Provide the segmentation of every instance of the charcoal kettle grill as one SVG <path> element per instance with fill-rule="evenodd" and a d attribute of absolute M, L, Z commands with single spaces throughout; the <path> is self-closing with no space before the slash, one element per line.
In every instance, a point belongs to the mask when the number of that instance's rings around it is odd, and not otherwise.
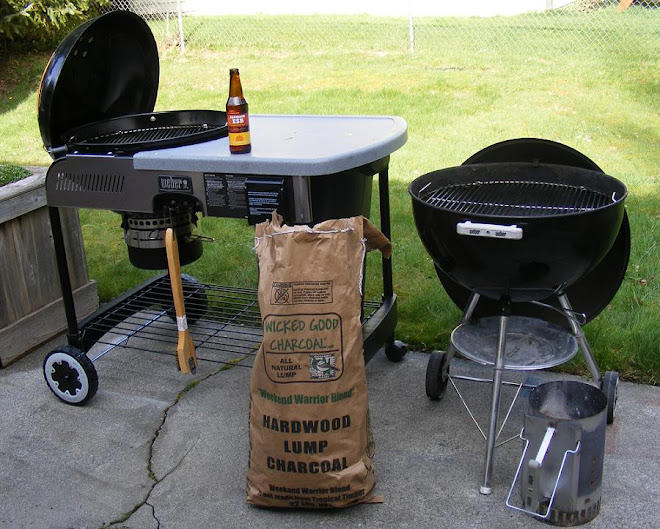
<path fill-rule="evenodd" d="M 461 322 L 453 332 L 447 352 L 437 350 L 431 354 L 426 372 L 426 393 L 432 399 L 441 399 L 452 378 L 472 378 L 449 375 L 449 364 L 456 352 L 480 364 L 493 367 L 493 380 L 478 380 L 493 383 L 483 480 L 479 492 L 490 495 L 503 373 L 506 369 L 524 371 L 548 368 L 567 362 L 580 349 L 596 386 L 607 396 L 607 421 L 612 423 L 617 398 L 618 374 L 613 372 L 600 373 L 581 327 L 599 313 L 611 300 L 620 285 L 629 257 L 629 230 L 624 206 L 627 190 L 621 182 L 603 173 L 591 160 L 566 146 L 545 140 L 523 138 L 493 145 L 473 156 L 461 166 L 433 172 L 415 179 L 409 187 L 415 221 L 422 242 L 433 260 L 438 276 L 451 298 L 463 311 Z M 574 292 L 577 312 L 569 301 Z"/>
<path fill-rule="evenodd" d="M 388 172 L 390 154 L 406 143 L 407 125 L 402 118 L 386 116 L 251 116 L 253 147 L 251 154 L 230 155 L 225 112 L 209 110 L 153 112 L 157 94 L 159 70 L 156 43 L 146 22 L 127 11 L 114 11 L 81 25 L 61 42 L 46 68 L 39 91 L 39 125 L 44 145 L 54 160 L 46 174 L 46 190 L 68 330 L 68 345 L 49 353 L 44 363 L 44 375 L 52 392 L 65 403 L 79 405 L 89 402 L 99 386 L 94 362 L 118 346 L 156 353 L 175 350 L 177 333 L 168 274 L 157 275 L 78 323 L 73 299 L 59 213 L 62 207 L 104 209 L 120 213 L 130 264 L 148 270 L 166 270 L 165 232 L 171 227 L 176 234 L 182 266 L 201 258 L 203 237 L 198 233 L 198 216 L 243 219 L 252 224 L 268 219 L 275 209 L 288 223 L 314 224 L 327 219 L 370 214 L 373 178 L 378 175 L 381 231 L 390 238 Z M 248 366 L 262 338 L 256 290 L 204 284 L 184 274 L 183 283 L 186 310 L 199 361 Z M 393 290 L 391 260 L 382 259 L 383 297 L 378 301 L 364 300 L 363 327 L 365 362 L 383 348 L 389 360 L 400 360 L 406 351 L 402 343 L 394 340 L 396 297 Z M 147 337 L 135 346 L 138 337 Z"/>

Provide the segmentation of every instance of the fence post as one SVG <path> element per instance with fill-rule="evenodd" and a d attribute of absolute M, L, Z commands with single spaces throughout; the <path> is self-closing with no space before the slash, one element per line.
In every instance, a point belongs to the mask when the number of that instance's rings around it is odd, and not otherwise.
<path fill-rule="evenodd" d="M 410 53 L 414 55 L 414 29 L 413 16 L 411 12 L 409 15 L 409 43 Z"/>
<path fill-rule="evenodd" d="M 178 23 L 179 27 L 179 43 L 181 52 L 185 52 L 185 43 L 183 27 L 182 18 L 181 1 L 177 0 Z"/>

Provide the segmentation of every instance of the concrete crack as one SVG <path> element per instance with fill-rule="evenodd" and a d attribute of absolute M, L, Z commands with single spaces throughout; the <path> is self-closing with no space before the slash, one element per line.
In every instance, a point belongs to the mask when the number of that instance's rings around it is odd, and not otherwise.
<path fill-rule="evenodd" d="M 247 355 L 222 366 L 214 371 L 201 378 L 191 382 L 182 390 L 177 395 L 173 403 L 165 408 L 163 412 L 161 421 L 152 438 L 149 443 L 149 447 L 147 459 L 147 474 L 150 481 L 152 482 L 143 499 L 136 504 L 131 510 L 125 513 L 117 519 L 101 527 L 109 527 L 126 522 L 132 515 L 142 507 L 146 505 L 150 508 L 152 516 L 157 525 L 157 529 L 161 529 L 161 523 L 156 514 L 156 507 L 150 502 L 150 498 L 156 487 L 160 483 L 180 467 L 185 459 L 194 447 L 194 445 L 187 450 L 179 460 L 162 478 L 158 479 L 153 470 L 152 463 L 154 447 L 157 440 L 166 423 L 169 413 L 181 400 L 186 394 L 203 382 L 222 372 L 233 368 L 240 362 L 248 358 Z"/>
<path fill-rule="evenodd" d="M 160 529 L 161 525 L 160 526 L 160 521 L 156 515 L 155 508 L 154 506 L 147 501 L 144 503 L 149 507 L 150 507 L 153 519 L 155 520 L 157 525 L 157 529 Z"/>

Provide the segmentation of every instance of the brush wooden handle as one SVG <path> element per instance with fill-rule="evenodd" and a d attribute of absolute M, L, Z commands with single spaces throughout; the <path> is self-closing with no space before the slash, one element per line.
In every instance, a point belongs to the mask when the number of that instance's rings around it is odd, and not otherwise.
<path fill-rule="evenodd" d="M 167 228 L 165 236 L 167 258 L 178 331 L 177 357 L 179 368 L 182 373 L 190 373 L 195 371 L 197 367 L 197 361 L 194 343 L 188 330 L 186 317 L 182 283 L 178 247 L 175 235 L 172 228 Z"/>

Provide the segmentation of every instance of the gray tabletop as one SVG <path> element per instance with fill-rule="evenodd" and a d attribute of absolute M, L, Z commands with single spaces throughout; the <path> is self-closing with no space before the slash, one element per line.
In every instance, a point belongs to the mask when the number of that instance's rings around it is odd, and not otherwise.
<path fill-rule="evenodd" d="M 250 119 L 252 153 L 235 155 L 229 153 L 227 137 L 202 143 L 175 148 L 140 152 L 134 155 L 134 168 L 138 170 L 156 170 L 271 175 L 312 176 L 331 174 L 358 167 L 384 158 L 405 144 L 407 137 L 407 124 L 403 118 L 390 116 L 317 116 L 295 115 L 252 115 Z"/>

